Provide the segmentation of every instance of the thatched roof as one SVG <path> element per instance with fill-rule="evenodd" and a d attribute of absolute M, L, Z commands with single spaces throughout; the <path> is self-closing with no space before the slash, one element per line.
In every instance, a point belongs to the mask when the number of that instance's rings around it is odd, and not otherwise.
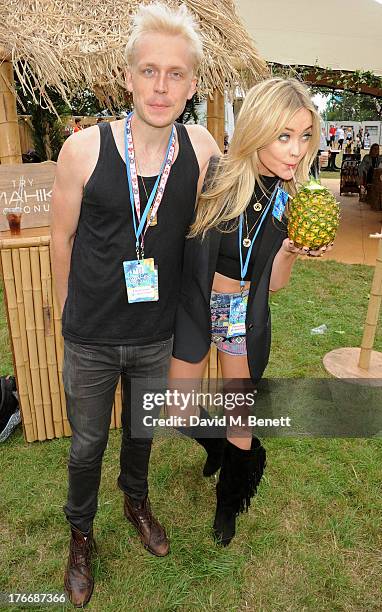
<path fill-rule="evenodd" d="M 40 94 L 46 98 L 45 87 L 50 86 L 57 90 L 67 102 L 78 89 L 91 89 L 103 102 L 109 99 L 118 105 L 124 100 L 123 71 L 125 66 L 124 51 L 129 35 L 131 16 L 142 2 L 135 0 L 4 0 L 0 5 L 0 44 L 11 57 L 20 82 L 29 92 L 33 92 L 38 99 Z M 226 90 L 232 95 L 238 86 L 245 90 L 267 73 L 266 64 L 259 55 L 254 44 L 235 12 L 234 0 L 184 0 L 185 5 L 196 15 L 200 24 L 206 57 L 199 74 L 199 90 L 202 95 L 208 95 L 216 88 L 221 91 Z M 181 0 L 165 0 L 170 5 L 180 5 Z"/>

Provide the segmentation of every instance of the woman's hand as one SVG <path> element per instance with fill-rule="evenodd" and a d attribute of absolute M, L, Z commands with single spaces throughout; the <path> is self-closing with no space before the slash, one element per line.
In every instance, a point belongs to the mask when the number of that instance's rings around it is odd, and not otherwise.
<path fill-rule="evenodd" d="M 327 252 L 333 249 L 333 243 L 330 243 L 329 245 L 321 247 L 318 249 L 313 250 L 308 247 L 299 247 L 295 246 L 293 241 L 288 238 L 285 238 L 282 244 L 282 249 L 287 253 L 298 255 L 303 255 L 311 257 L 321 257 Z"/>

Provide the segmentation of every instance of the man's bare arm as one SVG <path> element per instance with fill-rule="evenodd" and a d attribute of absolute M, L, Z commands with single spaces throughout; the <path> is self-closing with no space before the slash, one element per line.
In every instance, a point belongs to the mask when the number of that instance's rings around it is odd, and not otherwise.
<path fill-rule="evenodd" d="M 67 297 L 68 281 L 73 241 L 76 232 L 80 213 L 84 180 L 84 170 L 81 166 L 80 157 L 81 148 L 77 138 L 71 136 L 64 144 L 60 153 L 58 160 L 52 196 L 51 241 L 52 261 L 52 267 L 57 297 L 62 312 Z"/>

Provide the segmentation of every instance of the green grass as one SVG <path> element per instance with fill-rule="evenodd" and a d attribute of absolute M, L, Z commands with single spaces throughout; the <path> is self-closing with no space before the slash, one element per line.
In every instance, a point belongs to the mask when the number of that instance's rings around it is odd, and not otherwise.
<path fill-rule="evenodd" d="M 11 351 L 9 340 L 9 336 L 3 297 L 3 290 L 1 280 L 0 282 L 0 375 L 3 375 L 9 373 L 13 370 L 13 367 Z"/>
<path fill-rule="evenodd" d="M 381 484 L 382 442 L 377 439 L 361 440 L 267 439 L 268 466 L 262 485 L 249 513 L 239 518 L 237 535 L 228 549 L 221 549 L 212 542 L 210 531 L 214 510 L 214 481 L 201 478 L 204 453 L 193 441 L 180 438 L 158 438 L 154 444 L 150 475 L 151 502 L 171 538 L 171 554 L 163 559 L 154 558 L 142 548 L 133 530 L 123 518 L 121 493 L 116 488 L 120 432 L 112 430 L 105 456 L 95 529 L 99 555 L 94 564 L 96 588 L 88 609 L 101 612 L 128 611 L 229 611 L 272 612 L 329 611 L 381 611 L 381 515 L 382 511 Z M 19 429 L 0 449 L 0 591 L 62 591 L 62 577 L 67 553 L 68 531 L 62 511 L 66 493 L 66 461 L 70 440 L 66 439 L 26 445 Z M 286 377 L 320 377 L 325 375 L 321 358 L 328 351 L 340 346 L 359 346 L 373 271 L 371 267 L 342 265 L 334 262 L 298 261 L 289 288 L 272 297 L 273 343 L 268 375 Z M 0 359 L 3 372 L 10 370 L 9 350 L 2 320 Z M 322 336 L 311 336 L 310 329 L 325 322 L 329 330 Z M 381 324 L 376 341 L 376 349 L 382 350 Z"/>
<path fill-rule="evenodd" d="M 320 172 L 320 179 L 340 179 L 340 172 L 338 171 L 325 171 L 325 170 Z"/>

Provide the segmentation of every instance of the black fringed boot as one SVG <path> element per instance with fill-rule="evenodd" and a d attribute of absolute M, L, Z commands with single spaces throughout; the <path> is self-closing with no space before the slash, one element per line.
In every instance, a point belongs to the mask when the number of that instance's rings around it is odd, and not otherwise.
<path fill-rule="evenodd" d="M 207 427 L 195 426 L 189 427 L 181 427 L 175 428 L 182 434 L 193 439 L 204 448 L 207 453 L 207 458 L 203 470 L 203 476 L 209 477 L 219 470 L 222 464 L 223 457 L 226 440 L 224 431 L 224 437 L 220 438 L 204 437 L 199 437 L 208 432 Z M 200 418 L 206 419 L 212 417 L 204 408 L 200 407 Z"/>
<path fill-rule="evenodd" d="M 247 450 L 241 449 L 227 441 L 218 483 L 216 487 L 217 506 L 213 528 L 215 540 L 224 546 L 229 544 L 235 534 L 236 517 L 243 511 L 247 511 L 250 505 L 251 499 L 256 492 L 264 471 L 266 463 L 266 452 L 258 438 L 252 437 L 251 449 Z"/>

